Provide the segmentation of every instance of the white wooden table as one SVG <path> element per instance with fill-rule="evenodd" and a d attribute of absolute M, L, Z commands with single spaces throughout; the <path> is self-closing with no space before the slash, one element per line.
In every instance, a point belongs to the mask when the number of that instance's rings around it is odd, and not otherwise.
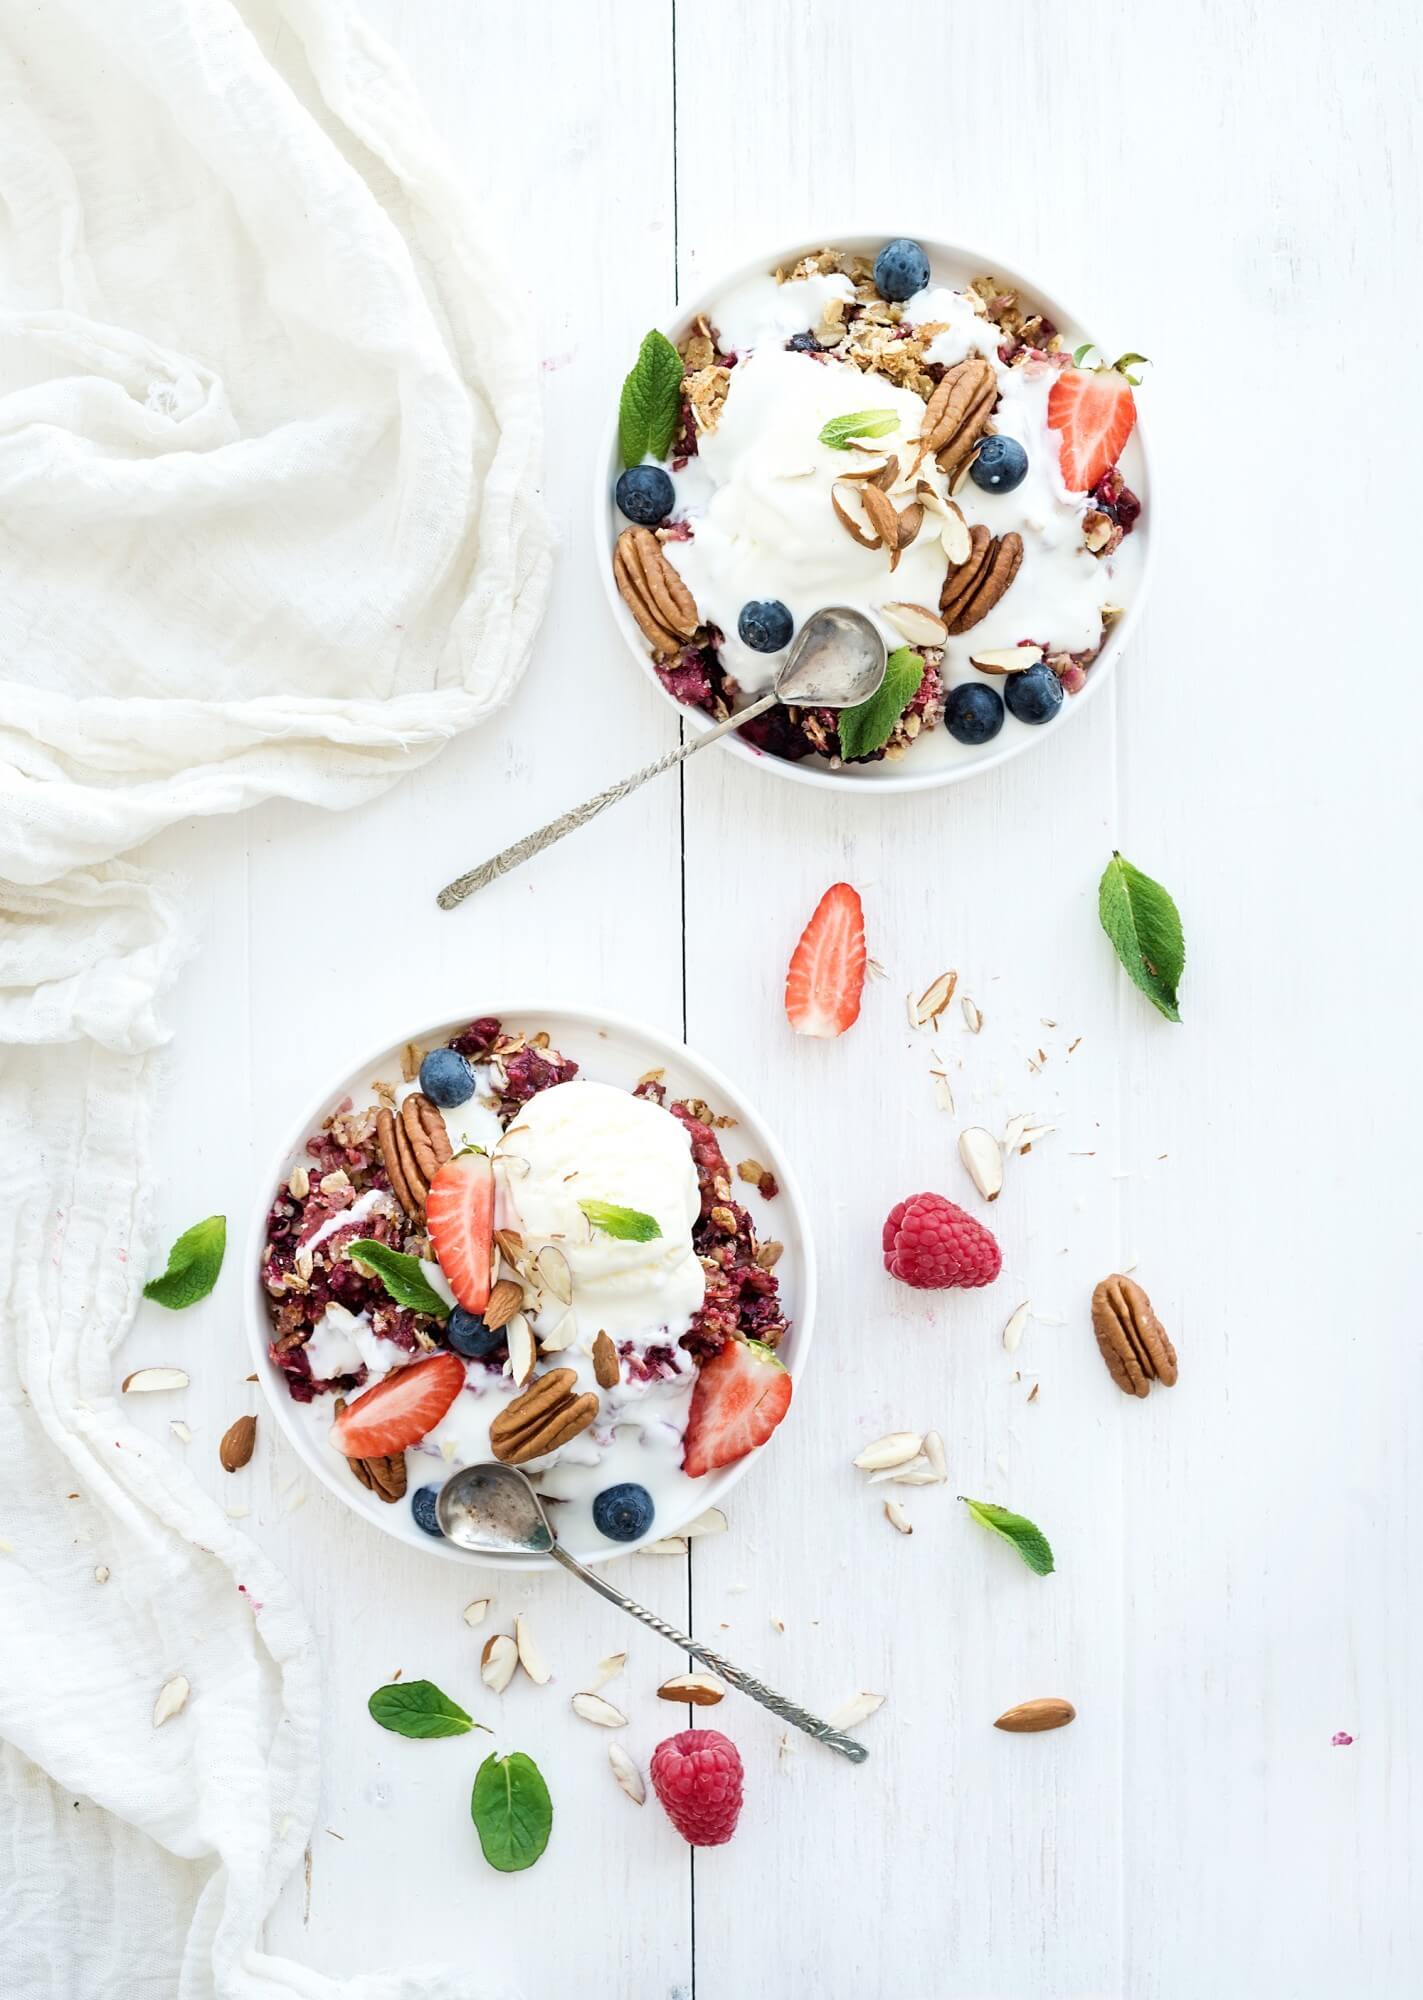
<path fill-rule="evenodd" d="M 845 0 L 371 0 L 465 172 L 500 207 L 548 385 L 548 494 L 564 533 L 553 604 L 524 688 L 505 716 L 355 818 L 284 809 L 181 830 L 152 851 L 188 876 L 205 935 L 184 980 L 159 1138 L 161 1229 L 249 1206 L 256 1167 L 337 1058 L 500 987 L 630 1012 L 685 1038 L 746 1083 L 782 1131 L 822 1221 L 824 1317 L 793 1422 L 733 1498 L 731 1531 L 680 1561 L 631 1560 L 627 1586 L 813 1704 L 885 1691 L 856 1771 L 735 1701 L 718 1712 L 746 1758 L 748 1805 L 731 1846 L 693 1858 L 652 1802 L 639 1813 L 614 1788 L 603 1737 L 567 1707 L 600 1655 L 629 1646 L 627 1743 L 641 1758 L 684 1717 L 651 1696 L 676 1656 L 560 1575 L 497 1588 L 496 1621 L 529 1611 L 557 1678 L 488 1697 L 460 1609 L 482 1584 L 386 1544 L 314 1486 L 267 1423 L 249 1474 L 220 1474 L 216 1438 L 251 1399 L 235 1276 L 180 1326 L 151 1310 L 133 1338 L 135 1360 L 186 1360 L 192 1461 L 302 1589 L 325 1648 L 330 1744 L 309 1879 L 282 1898 L 271 1943 L 332 1971 L 453 1959 L 543 1998 L 931 1995 L 936 2000 L 1295 2000 L 1416 1994 L 1423 1925 L 1408 1854 L 1423 1838 L 1423 1787 L 1409 1738 L 1423 1656 L 1423 1600 L 1408 1534 L 1423 1441 L 1410 1280 L 1417 1298 L 1417 583 L 1417 25 L 1405 3 L 1146 6 L 930 3 L 895 13 Z M 445 877 L 676 740 L 677 718 L 629 668 L 602 603 L 586 526 L 596 435 L 638 338 L 673 296 L 765 243 L 866 226 L 996 246 L 1157 364 L 1142 399 L 1157 452 L 1159 566 L 1148 620 L 1108 695 L 1029 757 L 960 790 L 846 805 L 709 753 L 450 917 L 432 903 Z M 1058 1129 L 1012 1170 L 994 1214 L 1006 1271 L 986 1294 L 912 1296 L 879 1269 L 878 1226 L 894 1199 L 926 1185 L 973 1202 L 953 1150 L 958 1125 L 1022 1110 Z M 368 1723 L 365 1697 L 395 1670 L 434 1678 L 542 1764 L 557 1804 L 553 1844 L 534 1872 L 502 1879 L 479 1859 L 466 1804 L 482 1744 L 406 1744 Z M 842 1043 L 798 1042 L 779 1009 L 787 952 L 819 893 L 838 876 L 861 885 L 883 981 Z M 1114 844 L 1175 890 L 1188 935 L 1183 1027 L 1167 1027 L 1125 983 L 1095 922 L 1095 881 Z M 1111 1386 L 1087 1327 L 1093 1282 L 1134 1259 L 1181 1352 L 1181 1384 L 1138 1405 Z M 914 1536 L 894 1534 L 848 1459 L 881 1430 L 933 1425 L 948 1439 L 950 1488 L 906 1495 Z M 960 1118 L 939 1113 L 902 998 L 951 964 L 987 1018 L 980 1038 L 945 1021 Z M 1059 1569 L 1041 1582 L 966 1517 L 956 1491 L 1016 1505 L 1049 1532 Z M 1008 1703 L 1057 1691 L 1078 1705 L 1072 1729 L 1017 1739 L 989 1726 Z M 1012 1359 L 999 1342 L 1010 1308 L 1030 1297 L 1039 1316 Z M 393 942 L 370 943 L 371 904 L 390 913 Z"/>

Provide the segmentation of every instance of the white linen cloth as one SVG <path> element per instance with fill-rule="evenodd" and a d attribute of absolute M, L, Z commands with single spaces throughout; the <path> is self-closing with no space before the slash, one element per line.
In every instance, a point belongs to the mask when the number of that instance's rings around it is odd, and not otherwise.
<path fill-rule="evenodd" d="M 358 803 L 499 706 L 522 671 L 546 595 L 551 543 L 537 495 L 539 436 L 535 366 L 504 276 L 431 142 L 400 70 L 338 0 L 28 0 L 0 11 L 0 1131 L 0 1991 L 32 2000 L 464 2000 L 477 1989 L 459 1977 L 409 1971 L 337 1982 L 261 1952 L 260 1926 L 304 1846 L 316 1806 L 319 1693 L 314 1640 L 293 1593 L 173 1456 L 132 1428 L 114 1397 L 114 1358 L 155 1255 L 146 1215 L 146 1148 L 164 996 L 187 945 L 171 887 L 117 857 L 173 821 L 283 795 L 335 807 Z M 193 1688 L 184 1712 L 154 1729 L 157 1690 L 179 1672 Z"/>

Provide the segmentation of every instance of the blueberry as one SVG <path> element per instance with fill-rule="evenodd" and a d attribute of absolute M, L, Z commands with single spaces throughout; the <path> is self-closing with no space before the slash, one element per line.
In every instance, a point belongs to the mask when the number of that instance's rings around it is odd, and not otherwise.
<path fill-rule="evenodd" d="M 411 1500 L 412 1515 L 417 1525 L 426 1533 L 437 1538 L 443 1538 L 443 1531 L 439 1524 L 436 1511 L 436 1504 L 440 1488 L 430 1485 L 417 1489 Z"/>
<path fill-rule="evenodd" d="M 990 435 L 983 442 L 970 466 L 970 476 L 981 489 L 990 493 L 1006 493 L 1015 489 L 1026 476 L 1028 465 L 1027 455 L 1022 445 L 1010 436 Z"/>
<path fill-rule="evenodd" d="M 1023 672 L 1007 677 L 1004 699 L 1008 709 L 1020 722 L 1038 724 L 1048 721 L 1056 714 L 1062 703 L 1063 691 L 1057 676 L 1046 663 L 1040 662 Z"/>
<path fill-rule="evenodd" d="M 808 330 L 792 335 L 785 344 L 788 350 L 800 352 L 819 353 L 824 351 L 816 336 Z"/>
<path fill-rule="evenodd" d="M 667 473 L 658 466 L 640 465 L 624 471 L 618 479 L 615 490 L 616 503 L 621 512 L 635 523 L 650 527 L 660 526 L 671 513 L 675 502 L 673 483 Z"/>
<path fill-rule="evenodd" d="M 449 1346 L 458 1354 L 469 1359 L 484 1359 L 493 1353 L 505 1338 L 504 1329 L 490 1330 L 480 1316 L 456 1305 L 451 1311 L 445 1326 Z"/>
<path fill-rule="evenodd" d="M 874 284 L 883 299 L 894 302 L 903 302 L 924 288 L 929 281 L 930 269 L 927 256 L 919 244 L 910 239 L 895 239 L 881 249 L 874 263 Z"/>
<path fill-rule="evenodd" d="M 597 1495 L 593 1503 L 594 1522 L 600 1533 L 614 1541 L 629 1542 L 640 1538 L 652 1525 L 655 1510 L 651 1495 L 638 1483 L 626 1482 L 605 1489 Z"/>
<path fill-rule="evenodd" d="M 978 745 L 988 742 L 1000 732 L 1004 717 L 1004 703 L 996 691 L 980 682 L 966 682 L 953 688 L 946 703 L 944 721 L 949 732 L 957 741 L 969 745 Z"/>
<path fill-rule="evenodd" d="M 475 1077 L 467 1057 L 450 1048 L 438 1048 L 427 1052 L 420 1065 L 419 1082 L 421 1092 L 435 1104 L 443 1108 L 454 1108 L 464 1104 L 475 1094 Z"/>
<path fill-rule="evenodd" d="M 750 602 L 743 606 L 738 618 L 738 634 L 743 644 L 758 652 L 773 653 L 784 649 L 790 642 L 794 629 L 794 621 L 788 608 L 778 600 Z"/>

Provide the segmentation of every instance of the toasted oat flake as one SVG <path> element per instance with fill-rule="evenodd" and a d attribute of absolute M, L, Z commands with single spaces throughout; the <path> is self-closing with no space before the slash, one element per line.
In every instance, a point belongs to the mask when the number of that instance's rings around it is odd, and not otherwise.
<path fill-rule="evenodd" d="M 852 1461 L 855 1467 L 864 1471 L 875 1473 L 907 1464 L 919 1455 L 923 1447 L 923 1440 L 920 1434 L 905 1431 L 886 1435 L 863 1449 Z"/>
<path fill-rule="evenodd" d="M 170 1678 L 159 1691 L 152 1714 L 152 1726 L 156 1729 L 181 1712 L 189 1698 L 190 1684 L 186 1676 L 179 1674 Z"/>
<path fill-rule="evenodd" d="M 1031 1301 L 1018 1305 L 1003 1328 L 1002 1343 L 1005 1350 L 1010 1353 L 1015 1352 L 1019 1346 L 1031 1313 Z"/>
<path fill-rule="evenodd" d="M 912 1534 L 913 1528 L 899 1503 L 888 1498 L 884 1503 L 884 1515 L 888 1522 L 901 1534 L 907 1536 Z"/>
<path fill-rule="evenodd" d="M 612 1741 L 608 1747 L 609 1760 L 615 1779 L 623 1793 L 639 1807 L 645 1802 L 646 1790 L 644 1781 L 632 1758 L 621 1744 Z"/>
<path fill-rule="evenodd" d="M 862 1691 L 843 1704 L 828 1716 L 827 1720 L 834 1729 L 847 1732 L 873 1716 L 885 1702 L 886 1697 L 881 1694 Z"/>
<path fill-rule="evenodd" d="M 770 1240 L 758 1246 L 753 1260 L 759 1269 L 768 1270 L 774 1268 L 783 1253 L 784 1245 L 777 1240 Z"/>
<path fill-rule="evenodd" d="M 958 1148 L 961 1160 L 981 1197 L 989 1203 L 998 1198 L 1003 1184 L 1003 1154 L 999 1143 L 984 1128 L 970 1127 L 960 1133 Z"/>
<path fill-rule="evenodd" d="M 752 1185 L 757 1185 L 768 1171 L 759 1160 L 749 1158 L 738 1162 L 736 1172 L 739 1179 Z"/>
<path fill-rule="evenodd" d="M 911 1005 L 910 1014 L 911 1024 L 917 1028 L 931 1024 L 936 1028 L 940 1017 L 952 999 L 957 980 L 957 971 L 951 970 L 938 976 Z"/>

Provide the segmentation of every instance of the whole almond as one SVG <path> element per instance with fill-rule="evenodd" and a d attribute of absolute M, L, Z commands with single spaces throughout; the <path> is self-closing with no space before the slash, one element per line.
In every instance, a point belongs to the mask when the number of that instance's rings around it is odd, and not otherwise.
<path fill-rule="evenodd" d="M 523 1286 L 511 1279 L 501 1279 L 493 1288 L 482 1316 L 487 1328 L 493 1332 L 506 1326 L 523 1305 Z"/>
<path fill-rule="evenodd" d="M 251 1460 L 255 1445 L 257 1418 L 253 1415 L 244 1415 L 236 1420 L 223 1435 L 219 1449 L 220 1462 L 227 1472 L 232 1473 L 245 1467 Z"/>
<path fill-rule="evenodd" d="M 620 1379 L 620 1362 L 615 1345 L 606 1331 L 600 1331 L 593 1344 L 592 1356 L 595 1378 L 599 1386 L 606 1389 L 616 1386 Z"/>
<path fill-rule="evenodd" d="M 995 1720 L 994 1727 L 1012 1733 L 1031 1733 L 1055 1729 L 1067 1725 L 1075 1719 L 1076 1711 L 1072 1704 L 1063 1698 L 1052 1697 L 1030 1700 L 1007 1710 Z"/>

